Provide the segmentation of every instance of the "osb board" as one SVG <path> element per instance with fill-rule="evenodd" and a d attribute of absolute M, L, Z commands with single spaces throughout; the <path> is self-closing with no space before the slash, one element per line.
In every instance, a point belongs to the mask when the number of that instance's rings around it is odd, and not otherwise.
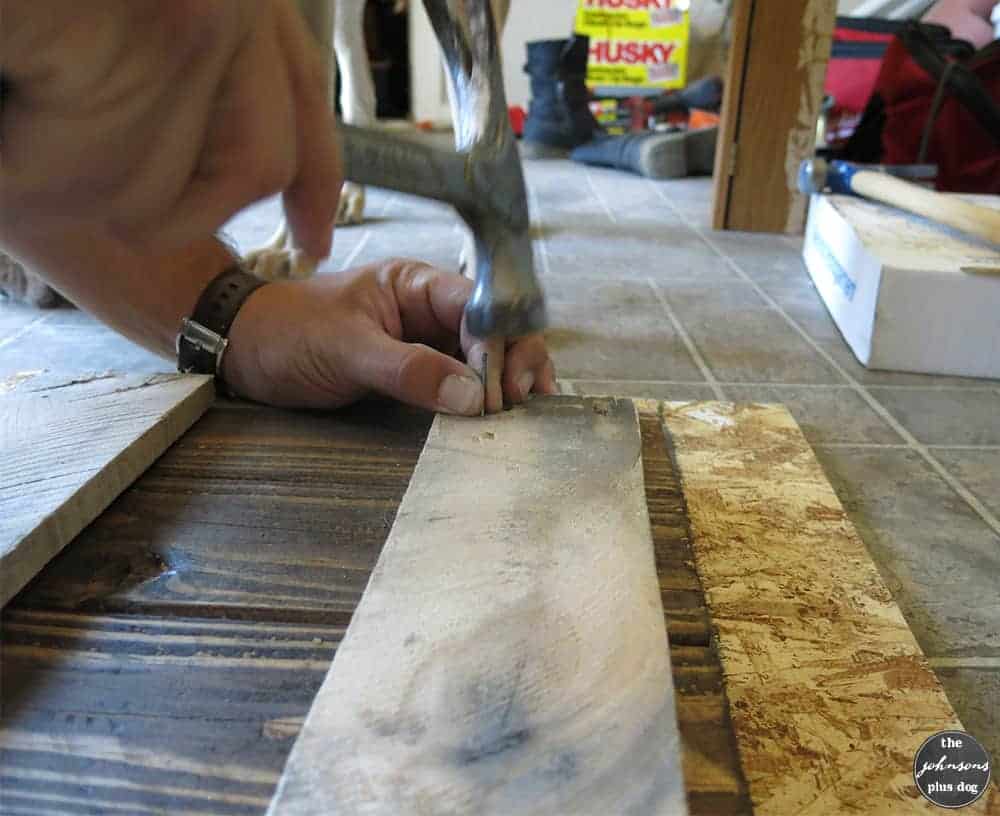
<path fill-rule="evenodd" d="M 666 630 L 643 482 L 642 442 L 636 409 L 630 401 L 553 395 L 485 418 L 436 417 L 375 569 L 290 756 L 269 812 L 273 814 L 490 814 L 602 816 L 613 813 L 676 816 L 687 813 L 680 744 Z"/>
<path fill-rule="evenodd" d="M 779 814 L 903 814 L 940 812 L 919 796 L 912 779 L 913 758 L 922 741 L 937 731 L 962 727 L 915 639 L 796 423 L 782 406 L 705 403 L 664 403 L 664 423 L 672 439 L 691 526 L 696 565 L 716 633 L 734 729 L 756 816 Z M 996 813 L 1000 801 L 995 787 L 964 813 Z"/>
<path fill-rule="evenodd" d="M 180 375 L 106 376 L 67 381 L 33 377 L 35 371 L 0 382 L 0 537 L 0 607 L 7 603 L 44 565 L 99 514 L 205 412 L 215 395 L 210 377 Z"/>

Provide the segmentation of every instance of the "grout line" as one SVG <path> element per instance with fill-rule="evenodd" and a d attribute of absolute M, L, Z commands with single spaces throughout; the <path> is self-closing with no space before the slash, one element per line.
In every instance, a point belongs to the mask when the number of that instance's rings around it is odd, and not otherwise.
<path fill-rule="evenodd" d="M 931 450 L 942 450 L 947 451 L 951 450 L 958 451 L 1000 451 L 1000 445 L 992 444 L 930 444 L 925 447 Z"/>
<path fill-rule="evenodd" d="M 373 237 L 373 228 L 369 227 L 364 232 L 358 242 L 349 254 L 341 266 L 340 271 L 350 269 L 351 265 L 361 253 Z M 377 214 L 380 218 L 385 216 L 398 197 L 394 194 L 390 194 L 379 209 Z"/>
<path fill-rule="evenodd" d="M 1000 520 L 935 458 L 928 449 L 908 430 L 862 385 L 853 377 L 825 350 L 761 287 L 728 255 L 711 240 L 700 227 L 693 224 L 655 185 L 651 185 L 668 207 L 708 246 L 740 276 L 751 284 L 757 294 L 781 316 L 836 372 L 842 376 L 870 407 L 912 447 L 950 488 L 996 533 L 1000 536 Z"/>
<path fill-rule="evenodd" d="M 614 214 L 607 202 L 597 189 L 590 171 L 589 167 L 584 166 L 584 171 L 587 182 L 591 190 L 601 205 L 606 215 L 613 224 L 618 224 L 618 219 Z"/>
<path fill-rule="evenodd" d="M 810 445 L 814 450 L 823 449 L 854 449 L 897 450 L 912 450 L 911 446 L 905 443 L 862 443 L 840 442 L 814 442 Z"/>
<path fill-rule="evenodd" d="M 371 229 L 367 229 L 364 233 L 361 238 L 341 265 L 340 272 L 349 269 L 355 260 L 360 254 L 371 240 L 373 234 Z"/>
<path fill-rule="evenodd" d="M 540 199 L 534 186 L 526 183 L 529 197 L 529 207 L 534 210 L 535 215 L 534 219 L 529 219 L 534 226 L 536 231 L 537 237 L 533 243 L 537 243 L 539 250 L 538 254 L 541 261 L 542 273 L 544 277 L 548 278 L 552 276 L 552 272 L 544 235 L 544 231 L 542 225 Z"/>
<path fill-rule="evenodd" d="M 7 337 L 0 339 L 0 349 L 14 342 L 36 327 L 43 324 L 55 316 L 55 310 L 51 310 L 48 314 L 44 314 L 36 318 Z"/>
<path fill-rule="evenodd" d="M 932 384 L 926 385 L 884 385 L 875 383 L 871 383 L 864 387 L 872 389 L 906 391 L 951 391 L 990 392 L 995 390 L 993 386 L 962 385 Z"/>
<path fill-rule="evenodd" d="M 733 387 L 740 388 L 780 388 L 818 390 L 847 390 L 852 387 L 848 384 L 812 384 L 773 382 L 747 382 L 718 380 L 719 385 L 725 388 Z M 693 381 L 634 379 L 592 378 L 577 378 L 576 382 L 597 382 L 615 384 L 686 385 L 706 385 L 706 381 Z"/>
<path fill-rule="evenodd" d="M 933 669 L 941 668 L 994 669 L 1000 669 L 1000 656 L 988 656 L 982 657 L 972 656 L 970 657 L 928 657 L 927 661 Z"/>
<path fill-rule="evenodd" d="M 654 295 L 667 315 L 689 353 L 718 400 L 726 401 L 725 393 L 701 354 L 699 350 L 678 318 L 666 298 L 652 278 L 647 278 L 647 282 L 653 291 Z"/>

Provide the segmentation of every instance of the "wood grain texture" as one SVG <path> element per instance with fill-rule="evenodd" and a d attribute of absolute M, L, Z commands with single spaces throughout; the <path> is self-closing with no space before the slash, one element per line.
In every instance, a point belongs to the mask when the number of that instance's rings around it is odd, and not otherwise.
<path fill-rule="evenodd" d="M 777 3 L 766 0 L 737 0 L 733 14 L 733 40 L 727 73 L 715 167 L 713 228 L 800 234 L 804 228 L 807 199 L 797 191 L 796 178 L 801 161 L 812 156 L 836 11 L 836 0 L 787 0 Z"/>
<path fill-rule="evenodd" d="M 368 813 L 398 816 L 431 812 L 455 814 L 682 814 L 686 812 L 672 679 L 643 487 L 641 442 L 634 405 L 630 402 L 552 396 L 479 421 L 440 416 L 435 420 L 381 557 L 291 755 L 269 812 L 276 814 Z"/>
<path fill-rule="evenodd" d="M 718 641 L 735 731 L 756 814 L 901 814 L 933 812 L 935 808 L 920 798 L 912 779 L 912 759 L 923 740 L 938 730 L 962 728 L 941 687 L 796 423 L 782 406 L 735 406 L 719 403 L 667 403 L 664 420 L 674 444 L 694 538 L 694 554 Z M 995 787 L 968 812 L 995 813 L 1000 804 Z"/>
<path fill-rule="evenodd" d="M 38 386 L 32 379 L 11 381 L 0 395 L 0 603 L 5 604 L 52 558 L 204 413 L 215 396 L 211 378 L 198 376 L 158 375 L 111 377 Z"/>
<path fill-rule="evenodd" d="M 432 415 L 385 401 L 368 401 L 330 415 L 286 411 L 219 398 L 205 416 L 50 563 L 30 586 L 7 605 L 0 627 L 3 691 L 0 703 L 0 813 L 78 813 L 263 814 L 290 750 L 387 535 L 431 424 Z M 683 498 L 654 405 L 641 418 L 645 491 L 662 600 L 665 609 L 689 810 L 692 816 L 747 816 L 751 813 L 702 591 L 693 563 Z"/>

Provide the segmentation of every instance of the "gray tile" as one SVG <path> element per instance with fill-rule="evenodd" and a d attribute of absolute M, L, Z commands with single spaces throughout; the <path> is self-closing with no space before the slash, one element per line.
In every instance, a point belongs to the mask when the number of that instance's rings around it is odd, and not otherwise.
<path fill-rule="evenodd" d="M 558 375 L 568 379 L 614 379 L 698 381 L 704 379 L 647 283 L 624 280 L 612 283 L 597 281 L 583 285 L 566 277 L 547 281 L 551 327 L 546 333 Z"/>
<path fill-rule="evenodd" d="M 896 419 L 922 443 L 937 445 L 1000 445 L 1000 397 L 995 392 L 954 389 L 894 389 L 871 387 L 869 392 L 891 412 Z"/>
<path fill-rule="evenodd" d="M 705 232 L 711 232 L 713 215 L 713 192 L 711 179 L 706 177 L 685 178 L 647 182 L 648 186 L 656 191 L 663 205 L 667 210 L 680 216 L 684 221 Z"/>
<path fill-rule="evenodd" d="M 650 185 L 641 179 L 612 171 L 574 166 L 563 175 L 527 172 L 538 211 L 535 215 L 549 268 L 553 274 L 610 279 L 654 277 L 659 280 L 696 278 L 708 281 L 735 279 L 735 275 L 701 239 L 666 207 Z"/>
<path fill-rule="evenodd" d="M 1000 538 L 913 451 L 900 449 L 815 448 L 820 461 L 924 651 L 933 656 L 1000 656 L 1000 594 L 997 590 L 1000 571 Z"/>
<path fill-rule="evenodd" d="M 810 281 L 801 256 L 803 238 L 776 234 L 727 231 L 711 231 L 707 236 L 710 241 L 737 264 L 743 272 L 758 283 L 771 282 L 783 283 L 787 282 L 804 283 Z"/>
<path fill-rule="evenodd" d="M 341 226 L 335 230 L 331 255 L 320 269 L 328 272 L 342 269 L 349 258 L 353 266 L 397 256 L 411 256 L 435 262 L 441 260 L 439 232 L 434 231 L 444 223 L 448 231 L 457 219 L 452 210 L 444 205 L 370 187 L 366 191 L 365 221 L 361 225 Z M 238 214 L 225 225 L 223 230 L 242 253 L 263 247 L 274 233 L 282 216 L 280 197 L 274 196 L 250 206 Z M 456 265 L 457 249 L 448 253 L 449 268 Z M 460 246 L 460 239 L 449 236 L 449 247 Z M 361 253 L 356 252 L 362 242 L 369 252 Z"/>
<path fill-rule="evenodd" d="M 817 293 L 814 298 L 794 293 L 776 293 L 774 286 L 760 285 L 776 300 L 784 311 L 828 354 L 842 367 L 846 374 L 861 384 L 868 386 L 882 385 L 887 386 L 963 386 L 982 387 L 994 381 L 982 379 L 875 370 L 864 367 L 853 354 Z"/>
<path fill-rule="evenodd" d="M 671 383 L 640 381 L 624 381 L 572 380 L 573 393 L 583 396 L 601 396 L 608 395 L 674 401 L 703 401 L 717 399 L 710 385 L 682 383 Z"/>
<path fill-rule="evenodd" d="M 149 352 L 109 329 L 98 324 L 84 326 L 66 327 L 46 323 L 36 327 L 0 349 L 0 379 L 25 371 L 43 370 L 52 375 L 75 375 L 111 371 L 118 373 L 170 372 L 176 369 L 174 363 Z"/>
<path fill-rule="evenodd" d="M 465 230 L 455 212 L 446 205 L 399 194 L 371 220 L 353 230 L 361 230 L 359 241 L 365 241 L 358 251 L 348 256 L 334 255 L 324 268 L 327 272 L 340 269 L 348 258 L 352 267 L 379 262 L 395 256 L 417 259 L 450 271 L 457 271 L 465 234 Z"/>
<path fill-rule="evenodd" d="M 1000 517 L 1000 450 L 961 450 L 933 449 L 933 456 L 989 509 L 995 516 Z M 996 577 L 1000 584 L 1000 574 Z"/>
<path fill-rule="evenodd" d="M 994 760 L 1000 756 L 1000 669 L 986 670 L 963 668 L 936 668 L 935 671 L 943 686 L 949 699 L 966 729 L 979 741 Z"/>
<path fill-rule="evenodd" d="M 20 303 L 15 303 L 0 295 L 0 344 L 13 335 L 27 326 L 34 321 L 44 317 L 50 320 L 53 313 L 60 310 L 43 310 Z"/>
<path fill-rule="evenodd" d="M 746 386 L 726 385 L 726 397 L 735 402 L 781 403 L 787 406 L 811 444 L 849 443 L 854 444 L 901 444 L 903 440 L 862 398 L 857 392 L 850 388 L 802 388 L 794 386 Z"/>
<path fill-rule="evenodd" d="M 776 311 L 767 306 L 748 284 L 708 285 L 693 283 L 674 282 L 661 285 L 661 290 L 717 379 L 726 382 L 841 384 L 844 380 L 784 320 Z"/>

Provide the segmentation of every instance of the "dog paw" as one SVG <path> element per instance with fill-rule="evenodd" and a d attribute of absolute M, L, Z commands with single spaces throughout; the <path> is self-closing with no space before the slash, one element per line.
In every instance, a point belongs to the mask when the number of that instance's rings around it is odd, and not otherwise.
<path fill-rule="evenodd" d="M 338 207 L 337 220 L 337 225 L 354 225 L 362 223 L 364 217 L 365 199 L 365 187 L 346 180 L 343 185 Z"/>
<path fill-rule="evenodd" d="M 40 278 L 27 270 L 19 263 L 0 252 L 0 293 L 15 302 L 22 302 L 35 307 L 47 309 L 69 304 L 62 296 Z"/>
<path fill-rule="evenodd" d="M 265 248 L 248 253 L 244 259 L 244 265 L 247 270 L 259 278 L 266 281 L 285 280 L 302 280 L 310 278 L 314 275 L 317 267 L 317 263 L 300 250 L 269 248 Z"/>
<path fill-rule="evenodd" d="M 475 279 L 476 273 L 477 258 L 476 253 L 476 245 L 471 233 L 466 232 L 459 258 L 459 268 L 462 275 L 467 278 L 471 279 Z"/>

